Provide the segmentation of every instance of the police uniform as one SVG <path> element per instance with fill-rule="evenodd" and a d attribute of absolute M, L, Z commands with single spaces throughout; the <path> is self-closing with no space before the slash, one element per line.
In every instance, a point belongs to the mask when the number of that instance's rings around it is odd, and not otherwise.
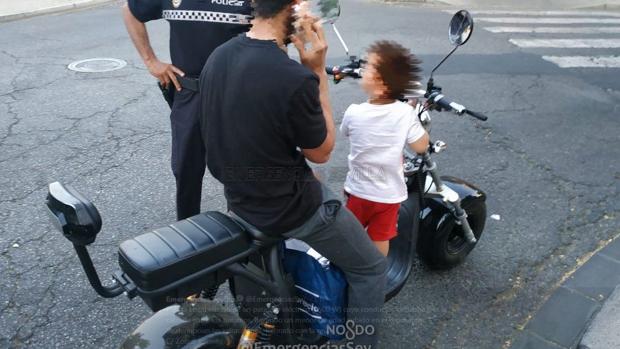
<path fill-rule="evenodd" d="M 175 93 L 171 111 L 172 149 L 171 164 L 177 187 L 177 216 L 179 220 L 200 213 L 202 182 L 205 170 L 205 150 L 199 123 L 200 109 L 200 101 L 197 88 L 186 88 L 193 84 L 186 83 L 188 79 L 197 79 L 203 67 L 212 51 L 226 41 L 249 29 L 251 10 L 251 0 L 128 0 L 128 7 L 135 18 L 144 23 L 152 20 L 165 19 L 170 23 L 170 52 L 172 64 L 184 72 L 186 78 L 181 91 Z"/>

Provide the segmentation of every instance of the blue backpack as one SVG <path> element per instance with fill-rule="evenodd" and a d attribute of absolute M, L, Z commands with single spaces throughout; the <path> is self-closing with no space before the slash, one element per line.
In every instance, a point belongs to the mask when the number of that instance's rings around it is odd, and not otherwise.
<path fill-rule="evenodd" d="M 297 309 L 302 320 L 321 335 L 333 340 L 338 340 L 343 338 L 341 329 L 345 326 L 346 316 L 345 312 L 346 302 L 347 283 L 343 272 L 328 260 L 302 241 L 290 238 L 283 243 L 284 257 L 283 263 L 285 272 L 291 274 L 294 280 L 297 299 Z"/>

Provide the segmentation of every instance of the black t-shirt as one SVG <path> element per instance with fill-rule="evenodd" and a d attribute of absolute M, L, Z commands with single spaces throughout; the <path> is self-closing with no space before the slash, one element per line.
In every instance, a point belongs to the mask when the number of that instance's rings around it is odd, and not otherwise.
<path fill-rule="evenodd" d="M 164 18 L 170 22 L 170 52 L 172 64 L 179 68 L 188 76 L 197 77 L 212 51 L 218 46 L 241 33 L 247 31 L 249 27 L 249 16 L 252 12 L 251 0 L 128 0 L 129 9 L 136 18 L 142 22 Z"/>
<path fill-rule="evenodd" d="M 201 125 L 207 151 L 207 163 L 212 175 L 224 184 L 226 198 L 230 209 L 239 216 L 268 234 L 276 235 L 300 226 L 313 215 L 321 203 L 322 197 L 320 184 L 313 174 L 300 149 L 312 149 L 321 145 L 326 137 L 327 131 L 319 97 L 319 81 L 317 76 L 304 66 L 293 60 L 272 41 L 250 39 L 245 35 L 240 35 L 216 49 L 206 63 L 200 78 L 202 104 Z"/>

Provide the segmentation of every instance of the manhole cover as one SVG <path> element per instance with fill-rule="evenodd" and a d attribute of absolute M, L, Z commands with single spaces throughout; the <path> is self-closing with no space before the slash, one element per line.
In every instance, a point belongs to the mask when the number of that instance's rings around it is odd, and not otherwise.
<path fill-rule="evenodd" d="M 69 64 L 68 69 L 78 72 L 92 73 L 107 72 L 116 70 L 121 69 L 128 64 L 124 61 L 119 59 L 111 58 L 94 58 L 77 61 Z"/>

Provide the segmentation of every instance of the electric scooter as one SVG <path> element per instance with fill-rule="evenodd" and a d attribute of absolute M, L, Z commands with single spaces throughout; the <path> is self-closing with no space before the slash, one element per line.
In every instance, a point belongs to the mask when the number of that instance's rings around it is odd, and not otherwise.
<path fill-rule="evenodd" d="M 101 282 L 87 249 L 95 240 L 102 227 L 102 219 L 95 205 L 68 184 L 50 183 L 46 204 L 54 224 L 73 245 L 91 286 L 101 297 L 110 298 L 124 295 L 130 298 L 140 297 L 154 313 L 123 341 L 121 348 L 175 348 L 192 349 L 205 348 L 222 349 L 282 343 L 322 344 L 327 340 L 298 320 L 294 282 L 282 269 L 282 239 L 266 235 L 257 229 L 248 228 L 226 213 L 209 211 L 138 236 L 121 243 L 118 250 L 119 269 L 106 286 Z M 457 178 L 440 176 L 431 155 L 445 150 L 445 142 L 433 142 L 427 154 L 419 155 L 404 151 L 404 170 L 409 196 L 402 204 L 398 224 L 398 237 L 390 241 L 388 281 L 385 297 L 386 301 L 394 297 L 406 283 L 416 254 L 431 267 L 446 269 L 461 263 L 480 239 L 486 220 L 485 194 L 475 186 Z M 424 95 L 429 109 L 471 115 L 484 121 L 486 117 L 446 98 L 431 77 Z M 450 40 L 456 47 L 433 71 L 459 47 L 467 42 L 473 31 L 473 20 L 467 11 L 458 11 L 450 23 Z M 344 67 L 328 67 L 328 71 L 338 81 L 348 77 L 361 77 L 361 61 L 354 59 Z M 212 300 L 220 286 L 227 282 L 236 301 L 237 311 L 225 308 Z M 422 124 L 430 130 L 429 113 L 420 113 Z"/>

